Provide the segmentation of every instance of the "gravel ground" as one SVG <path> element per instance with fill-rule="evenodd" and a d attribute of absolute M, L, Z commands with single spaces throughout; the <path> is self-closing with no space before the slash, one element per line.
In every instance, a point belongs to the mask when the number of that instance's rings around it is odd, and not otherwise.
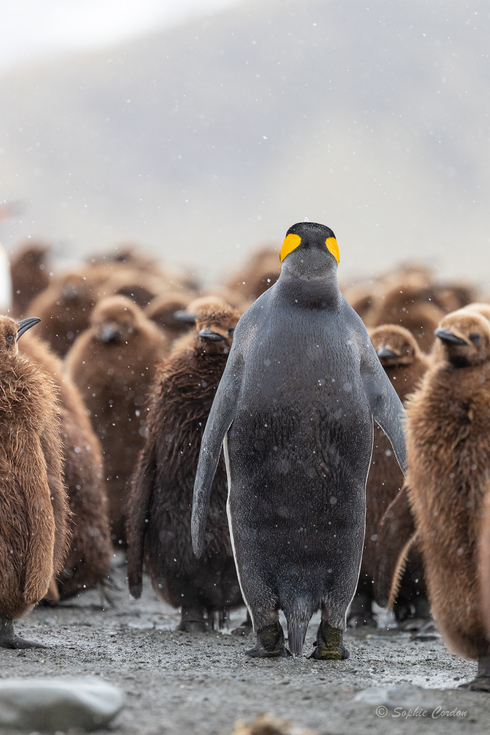
<path fill-rule="evenodd" d="M 47 644 L 50 648 L 21 651 L 1 650 L 1 677 L 98 676 L 121 687 L 126 692 L 127 706 L 113 723 L 111 732 L 118 735 L 128 734 L 230 735 L 237 719 L 253 720 L 260 712 L 268 712 L 325 735 L 421 733 L 488 733 L 490 729 L 490 694 L 457 690 L 458 683 L 474 676 L 477 664 L 450 655 L 440 639 L 412 640 L 410 634 L 391 629 L 347 632 L 346 640 L 352 656 L 345 662 L 318 662 L 305 658 L 312 648 L 318 617 L 311 623 L 303 657 L 269 660 L 248 659 L 244 654 L 254 639 L 237 639 L 227 631 L 196 634 L 175 632 L 180 615 L 156 597 L 146 579 L 141 600 L 132 600 L 125 588 L 124 567 L 116 573 L 121 590 L 114 593 L 115 608 L 102 609 L 97 591 L 89 591 L 71 603 L 52 608 L 40 607 L 16 625 L 19 633 Z M 355 701 L 356 694 L 369 687 L 414 684 L 425 688 L 422 696 L 442 709 L 425 715 L 409 713 L 401 697 L 401 709 L 376 712 L 377 704 Z M 245 609 L 232 615 L 233 628 L 244 619 Z M 444 715 L 456 709 L 465 714 Z"/>

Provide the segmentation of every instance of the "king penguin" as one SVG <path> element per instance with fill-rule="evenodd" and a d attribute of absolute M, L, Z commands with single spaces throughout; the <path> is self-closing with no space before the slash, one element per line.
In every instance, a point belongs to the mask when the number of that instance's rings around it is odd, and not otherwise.
<path fill-rule="evenodd" d="M 283 609 L 287 622 L 290 653 L 301 654 L 309 620 L 320 607 L 321 619 L 312 658 L 342 660 L 350 655 L 342 640 L 346 622 L 346 612 L 356 589 L 363 547 L 365 519 L 365 487 L 373 449 L 373 417 L 389 437 L 401 469 L 405 469 L 404 409 L 373 349 L 364 324 L 339 291 L 337 279 L 339 252 L 334 232 L 324 225 L 307 222 L 293 225 L 287 232 L 280 255 L 282 265 L 279 280 L 252 304 L 239 321 L 225 371 L 217 391 L 202 440 L 194 490 L 192 526 L 193 546 L 197 556 L 202 555 L 211 485 L 223 444 L 228 477 L 228 514 L 232 543 L 241 588 L 253 623 L 257 643 L 247 654 L 254 657 L 288 656 L 278 612 Z"/>

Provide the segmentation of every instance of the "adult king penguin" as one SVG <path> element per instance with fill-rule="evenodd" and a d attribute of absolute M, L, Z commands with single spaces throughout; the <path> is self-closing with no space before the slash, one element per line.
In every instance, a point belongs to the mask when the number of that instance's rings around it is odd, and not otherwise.
<path fill-rule="evenodd" d="M 257 639 L 248 655 L 256 657 L 288 656 L 278 612 L 282 608 L 287 620 L 290 652 L 300 655 L 311 616 L 320 607 L 322 617 L 312 658 L 341 660 L 349 655 L 342 642 L 346 611 L 356 589 L 363 546 L 365 515 L 365 489 L 373 442 L 373 417 L 390 439 L 401 468 L 405 468 L 404 409 L 374 351 L 363 323 L 341 294 L 337 283 L 338 247 L 333 230 L 318 223 L 297 223 L 288 230 L 281 251 L 282 270 L 278 281 L 252 304 L 236 326 L 234 342 L 204 431 L 194 490 L 192 528 L 194 551 L 198 557 L 203 550 L 210 489 L 223 444 L 228 476 L 228 514 L 236 564 L 243 596 L 250 611 Z"/>

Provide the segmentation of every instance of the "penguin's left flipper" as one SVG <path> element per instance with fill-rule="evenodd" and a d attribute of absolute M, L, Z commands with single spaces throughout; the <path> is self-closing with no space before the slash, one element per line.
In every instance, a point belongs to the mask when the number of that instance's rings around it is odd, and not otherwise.
<path fill-rule="evenodd" d="M 373 417 L 376 422 L 387 436 L 392 446 L 399 465 L 405 475 L 406 469 L 406 449 L 403 422 L 406 418 L 406 413 L 398 396 L 384 370 L 371 344 L 367 346 L 360 366 L 363 384 Z"/>
<path fill-rule="evenodd" d="M 212 484 L 219 460 L 222 444 L 234 418 L 237 401 L 241 385 L 243 369 L 243 359 L 241 354 L 235 347 L 235 342 L 229 356 L 226 367 L 216 393 L 203 435 L 194 487 L 191 526 L 192 544 L 194 553 L 198 558 L 203 554 L 205 528 Z"/>

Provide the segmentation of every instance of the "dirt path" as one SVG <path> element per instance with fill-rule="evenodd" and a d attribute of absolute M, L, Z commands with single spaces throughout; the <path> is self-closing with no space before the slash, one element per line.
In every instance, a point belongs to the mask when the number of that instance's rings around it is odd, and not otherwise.
<path fill-rule="evenodd" d="M 250 720 L 264 710 L 325 735 L 387 734 L 428 732 L 437 734 L 486 733 L 490 732 L 490 695 L 450 689 L 475 674 L 477 665 L 449 654 L 440 640 L 412 641 L 409 634 L 391 630 L 348 633 L 346 637 L 351 653 L 350 659 L 341 663 L 312 661 L 305 658 L 270 660 L 250 660 L 244 654 L 253 639 L 237 639 L 226 632 L 195 635 L 174 632 L 179 620 L 178 613 L 157 599 L 146 579 L 143 598 L 137 601 L 130 598 L 124 585 L 124 571 L 120 568 L 117 579 L 123 589 L 115 594 L 117 608 L 102 611 L 96 591 L 86 593 L 73 603 L 54 608 L 38 608 L 17 627 L 24 635 L 49 644 L 51 648 L 17 652 L 1 650 L 1 677 L 24 676 L 95 675 L 119 686 L 126 692 L 127 706 L 114 722 L 112 732 L 118 735 L 178 735 L 229 735 L 237 718 Z M 404 697 L 400 699 L 400 713 L 390 709 L 383 718 L 376 714 L 376 704 L 355 701 L 356 694 L 369 687 L 394 685 L 402 683 L 416 684 L 428 690 L 422 694 L 444 711 L 460 710 L 467 715 L 448 716 L 440 712 L 407 716 Z M 317 621 L 310 626 L 305 652 L 312 650 Z M 236 625 L 243 619 L 244 611 L 233 614 L 232 624 Z"/>

